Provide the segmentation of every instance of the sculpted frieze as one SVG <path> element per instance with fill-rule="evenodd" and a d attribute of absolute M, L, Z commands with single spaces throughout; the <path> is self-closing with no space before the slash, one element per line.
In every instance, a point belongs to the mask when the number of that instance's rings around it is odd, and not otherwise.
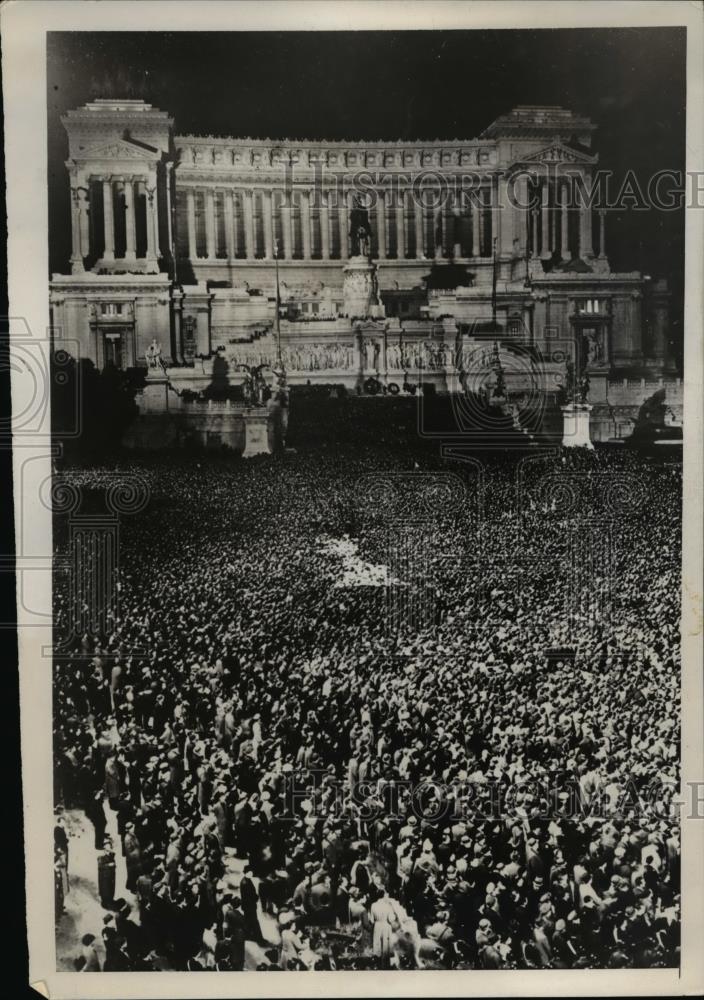
<path fill-rule="evenodd" d="M 78 151 L 73 155 L 72 159 L 77 162 L 97 160 L 114 161 L 134 160 L 154 162 L 159 159 L 159 153 L 136 146 L 124 140 L 117 140 Z"/>

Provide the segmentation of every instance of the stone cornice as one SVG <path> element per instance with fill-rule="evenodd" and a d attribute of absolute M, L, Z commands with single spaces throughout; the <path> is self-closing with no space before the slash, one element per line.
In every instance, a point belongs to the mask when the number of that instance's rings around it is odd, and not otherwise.
<path fill-rule="evenodd" d="M 99 275 L 89 271 L 81 275 L 68 275 L 53 273 L 49 288 L 68 294 L 75 290 L 76 294 L 84 295 L 88 293 L 104 294 L 113 292 L 118 293 L 132 292 L 139 293 L 145 291 L 159 293 L 171 286 L 171 281 L 166 274 L 141 275 L 119 273 L 113 274 Z"/>
<path fill-rule="evenodd" d="M 528 138 L 533 139 L 542 136 L 547 137 L 556 133 L 567 136 L 578 133 L 588 139 L 596 127 L 587 116 L 580 115 L 559 106 L 545 106 L 519 105 L 506 114 L 500 116 L 482 132 L 480 138 Z"/>
<path fill-rule="evenodd" d="M 178 167 L 176 173 L 177 190 L 203 186 L 239 189 L 250 187 L 275 189 L 280 190 L 290 186 L 294 188 L 307 187 L 311 188 L 320 186 L 324 190 L 336 190 L 343 181 L 346 187 L 353 188 L 356 177 L 361 189 L 368 190 L 372 187 L 384 188 L 387 184 L 390 191 L 396 190 L 397 185 L 409 190 L 421 175 L 408 171 L 400 170 L 397 175 L 382 168 L 379 172 L 366 170 L 364 180 L 361 171 L 355 172 L 349 170 L 327 171 L 322 177 L 311 170 L 298 170 L 290 174 L 281 169 L 267 168 L 255 173 L 251 167 L 240 172 L 236 168 L 208 170 Z M 463 176 L 461 169 L 435 170 L 428 174 L 427 184 L 432 187 L 434 177 L 443 177 L 443 184 L 455 177 L 459 178 Z M 492 177 L 501 173 L 500 169 L 491 167 L 473 172 L 472 176 L 488 183 Z"/>
<path fill-rule="evenodd" d="M 68 111 L 60 117 L 63 124 L 78 122 L 82 125 L 95 123 L 103 127 L 108 123 L 113 124 L 117 116 L 121 120 L 138 123 L 142 126 L 152 125 L 157 128 L 172 127 L 175 120 L 168 113 L 160 110 L 141 100 L 119 100 L 97 99 L 79 108 Z"/>
<path fill-rule="evenodd" d="M 570 273 L 564 274 L 553 272 L 541 278 L 534 278 L 530 281 L 532 285 L 541 287 L 558 285 L 563 288 L 573 285 L 577 288 L 582 288 L 590 285 L 594 286 L 598 285 L 605 289 L 618 290 L 613 286 L 623 286 L 624 289 L 642 285 L 644 280 L 642 275 L 638 272 L 611 273 L 607 274 L 594 273 Z"/>
<path fill-rule="evenodd" d="M 380 140 L 337 140 L 288 138 L 284 139 L 201 135 L 186 134 L 174 136 L 175 145 L 238 146 L 283 149 L 292 147 L 318 150 L 363 149 L 383 149 L 387 147 L 413 150 L 425 147 L 439 148 L 450 147 L 455 148 L 466 147 L 493 146 L 494 142 L 487 142 L 480 139 L 454 139 Z"/>
<path fill-rule="evenodd" d="M 280 143 L 269 140 L 232 139 L 219 137 L 177 136 L 174 140 L 180 168 L 187 167 L 209 168 L 228 167 L 243 168 L 252 167 L 256 169 L 290 167 L 299 168 L 323 166 L 329 169 L 390 169 L 395 170 L 429 168 L 443 169 L 474 166 L 489 167 L 498 163 L 494 143 L 456 140 L 408 143 L 400 141 L 367 143 L 288 141 Z"/>
<path fill-rule="evenodd" d="M 72 155 L 69 161 L 78 165 L 97 161 L 109 165 L 114 173 L 119 173 L 119 163 L 128 163 L 131 167 L 136 163 L 144 164 L 154 168 L 161 158 L 161 153 L 157 150 L 151 150 L 123 139 L 117 139 L 110 141 L 106 141 L 98 145 L 76 150 Z"/>
<path fill-rule="evenodd" d="M 598 161 L 598 156 L 585 154 L 584 152 L 576 150 L 557 140 L 547 147 L 525 155 L 516 161 L 513 166 L 524 165 L 528 166 L 543 165 L 595 165 Z"/>

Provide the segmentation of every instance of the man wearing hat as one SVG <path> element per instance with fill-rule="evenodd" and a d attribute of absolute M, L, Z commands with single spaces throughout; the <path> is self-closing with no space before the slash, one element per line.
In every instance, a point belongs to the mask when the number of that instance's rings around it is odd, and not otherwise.
<path fill-rule="evenodd" d="M 126 887 L 131 891 L 135 891 L 138 877 L 142 872 L 142 854 L 140 845 L 135 832 L 135 824 L 130 821 L 125 824 L 125 831 L 123 837 L 123 851 L 125 858 L 127 873 Z"/>
<path fill-rule="evenodd" d="M 239 892 L 241 901 L 246 939 L 262 945 L 266 944 L 259 922 L 258 913 L 259 894 L 252 876 L 252 869 L 247 863 L 243 869 L 242 876 L 239 886 Z"/>
<path fill-rule="evenodd" d="M 224 940 L 229 944 L 229 965 L 232 971 L 240 971 L 244 968 L 246 931 L 245 924 L 245 919 L 242 911 L 240 898 L 232 894 L 228 894 L 225 898 L 222 908 L 222 925 Z"/>

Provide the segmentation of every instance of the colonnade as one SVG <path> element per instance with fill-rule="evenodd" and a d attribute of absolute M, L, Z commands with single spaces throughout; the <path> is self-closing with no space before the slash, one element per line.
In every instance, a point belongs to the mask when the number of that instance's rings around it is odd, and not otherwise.
<path fill-rule="evenodd" d="M 556 252 L 565 259 L 576 256 L 586 259 L 594 256 L 591 207 L 587 204 L 575 206 L 569 178 L 547 178 L 531 181 L 522 176 L 509 197 L 507 176 L 497 175 L 469 195 L 450 190 L 425 196 L 412 190 L 375 190 L 364 197 L 351 189 L 342 193 L 302 187 L 290 191 L 274 187 L 204 187 L 190 184 L 180 188 L 176 197 L 186 204 L 181 216 L 184 230 L 180 242 L 180 255 L 193 260 L 240 259 L 273 259 L 275 253 L 282 259 L 347 259 L 355 246 L 355 235 L 351 230 L 352 211 L 364 208 L 371 237 L 370 254 L 376 259 L 467 259 L 520 254 L 546 258 Z M 604 212 L 600 212 L 599 255 L 605 256 Z"/>
<path fill-rule="evenodd" d="M 184 231 L 180 243 L 180 254 L 192 260 L 242 259 L 273 259 L 275 251 L 281 259 L 347 259 L 355 247 L 355 234 L 351 230 L 352 211 L 364 209 L 371 238 L 371 255 L 377 259 L 417 259 L 486 257 L 492 254 L 492 232 L 495 225 L 489 186 L 473 199 L 463 199 L 451 192 L 444 198 L 417 198 L 411 190 L 399 191 L 377 190 L 366 200 L 351 190 L 342 193 L 303 188 L 288 192 L 281 188 L 204 187 L 190 184 L 177 191 Z"/>
<path fill-rule="evenodd" d="M 595 256 L 592 227 L 592 208 L 587 202 L 576 204 L 571 181 L 567 178 L 543 178 L 533 183 L 532 190 L 525 204 L 530 204 L 530 211 L 525 213 L 528 246 L 531 256 L 545 258 L 557 254 L 564 259 L 579 257 L 584 260 Z M 605 210 L 599 210 L 598 257 L 606 257 L 605 240 Z"/>
<path fill-rule="evenodd" d="M 358 191 L 297 187 L 292 190 L 274 187 L 206 186 L 178 183 L 177 210 L 180 203 L 179 254 L 192 260 L 261 259 L 346 260 L 356 248 L 356 235 L 352 230 L 353 212 L 363 210 L 371 238 L 370 255 L 379 260 L 473 259 L 521 254 L 544 258 L 551 256 L 593 258 L 591 207 L 585 203 L 574 207 L 568 178 L 520 178 L 510 202 L 506 175 L 496 175 L 472 193 L 376 189 L 361 196 Z M 140 254 L 149 270 L 157 268 L 159 245 L 156 174 L 72 175 L 72 268 L 74 273 L 83 270 L 85 259 L 91 256 L 103 267 L 137 261 L 137 205 L 143 202 L 145 214 L 141 222 L 147 238 Z M 605 212 L 599 212 L 599 257 L 605 257 Z M 120 247 L 118 256 L 116 231 L 120 217 Z"/>
<path fill-rule="evenodd" d="M 157 267 L 159 241 L 156 174 L 84 175 L 73 173 L 71 180 L 72 227 L 72 271 L 82 272 L 87 257 L 99 257 L 101 265 L 109 266 L 118 262 L 131 263 L 143 258 L 148 266 Z M 143 196 L 145 208 L 144 226 L 146 233 L 145 253 L 138 255 L 137 240 L 137 205 Z M 118 213 L 124 213 L 124 243 L 118 256 L 116 241 Z M 98 186 L 102 195 L 102 212 L 98 211 L 99 205 Z"/>

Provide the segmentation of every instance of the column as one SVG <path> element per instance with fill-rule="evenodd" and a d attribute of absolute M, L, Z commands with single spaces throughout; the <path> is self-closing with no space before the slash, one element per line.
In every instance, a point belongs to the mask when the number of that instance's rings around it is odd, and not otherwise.
<path fill-rule="evenodd" d="M 263 229 L 264 235 L 265 257 L 270 260 L 273 259 L 273 221 L 272 198 L 271 190 L 262 190 Z"/>
<path fill-rule="evenodd" d="M 232 261 L 235 257 L 234 211 L 234 195 L 233 190 L 229 189 L 225 191 L 224 206 L 225 219 L 224 217 L 225 228 L 226 252 L 228 260 Z"/>
<path fill-rule="evenodd" d="M 652 337 L 650 353 L 661 364 L 671 368 L 672 360 L 668 358 L 668 309 L 669 297 L 666 289 L 660 282 L 656 282 L 651 294 L 652 326 Z"/>
<path fill-rule="evenodd" d="M 328 201 L 328 193 L 320 191 L 320 220 L 321 242 L 321 255 L 322 259 L 326 260 L 330 259 L 330 217 Z"/>
<path fill-rule="evenodd" d="M 145 196 L 146 216 L 146 229 L 147 241 L 146 258 L 150 263 L 154 264 L 157 258 L 156 243 L 155 206 L 156 190 L 156 186 L 150 188 L 146 180 L 139 181 L 139 185 L 144 189 Z"/>
<path fill-rule="evenodd" d="M 453 257 L 456 259 L 462 257 L 461 233 L 461 194 L 455 190 L 453 197 L 452 207 L 453 223 Z"/>
<path fill-rule="evenodd" d="M 79 190 L 79 207 L 80 229 L 81 253 L 84 258 L 90 255 L 90 238 L 89 213 L 90 209 L 89 192 L 87 188 L 83 188 Z"/>
<path fill-rule="evenodd" d="M 180 364 L 184 364 L 183 321 L 182 305 L 183 301 L 183 294 L 175 289 L 173 293 L 175 337 L 176 343 L 176 359 Z"/>
<path fill-rule="evenodd" d="M 549 256 L 550 250 L 549 215 L 549 191 L 547 178 L 541 184 L 541 213 L 542 217 L 541 228 L 541 257 Z"/>
<path fill-rule="evenodd" d="M 508 176 L 504 174 L 498 178 L 498 191 L 496 212 L 498 221 L 499 249 L 499 255 L 512 255 L 513 251 L 514 231 L 514 210 L 509 200 L 508 191 Z"/>
<path fill-rule="evenodd" d="M 425 248 L 423 210 L 422 199 L 414 197 L 414 220 L 416 243 L 416 260 L 424 259 L 425 255 Z"/>
<path fill-rule="evenodd" d="M 638 289 L 631 294 L 630 322 L 631 334 L 634 355 L 640 359 L 643 355 L 643 324 L 642 309 L 643 305 L 642 294 Z"/>
<path fill-rule="evenodd" d="M 254 259 L 255 254 L 254 239 L 253 200 L 253 193 L 252 189 L 246 189 L 243 193 L 244 234 L 245 240 L 245 253 L 248 260 Z"/>
<path fill-rule="evenodd" d="M 442 204 L 435 207 L 433 211 L 433 220 L 435 251 L 436 260 L 444 256 L 444 212 Z M 442 192 L 439 192 L 439 197 L 442 197 Z"/>
<path fill-rule="evenodd" d="M 521 255 L 525 257 L 529 250 L 530 228 L 530 218 L 529 197 L 528 178 L 526 174 L 521 174 L 517 181 L 517 187 L 515 200 L 517 205 L 514 216 L 515 224 L 519 237 L 519 248 Z"/>
<path fill-rule="evenodd" d="M 133 179 L 129 177 L 124 184 L 124 189 L 126 216 L 126 243 L 125 260 L 136 260 L 135 221 L 135 207 L 134 203 L 135 197 L 134 189 L 135 183 Z"/>
<path fill-rule="evenodd" d="M 377 220 L 378 242 L 378 259 L 386 259 L 387 254 L 386 241 L 386 192 L 382 189 L 377 192 Z"/>
<path fill-rule="evenodd" d="M 339 219 L 340 247 L 340 258 L 344 260 L 349 258 L 349 225 L 348 202 L 348 194 L 341 189 L 338 191 L 339 197 L 339 203 L 338 207 Z"/>
<path fill-rule="evenodd" d="M 79 198 L 79 194 L 76 186 L 72 185 L 71 190 L 71 213 L 72 235 L 72 250 L 71 263 L 72 273 L 84 273 L 84 268 L 83 256 L 81 250 L 80 215 Z"/>
<path fill-rule="evenodd" d="M 290 201 L 290 195 L 284 191 L 283 194 L 283 200 L 281 206 L 284 258 L 291 259 L 293 254 L 292 211 Z"/>
<path fill-rule="evenodd" d="M 403 240 L 404 252 L 408 251 L 410 241 L 409 238 L 409 233 L 408 204 L 412 196 L 410 191 L 405 191 L 402 196 L 402 212 L 403 234 Z"/>
<path fill-rule="evenodd" d="M 569 231 L 568 227 L 569 217 L 568 207 L 569 203 L 569 187 L 563 180 L 560 184 L 561 201 L 561 255 L 563 259 L 568 260 L 570 256 L 569 247 Z"/>
<path fill-rule="evenodd" d="M 103 192 L 104 238 L 104 242 L 103 261 L 114 261 L 114 226 L 113 203 L 112 181 L 109 177 L 102 180 Z"/>
<path fill-rule="evenodd" d="M 173 255 L 174 251 L 172 215 L 172 204 L 173 176 L 172 172 L 173 164 L 167 161 L 166 168 L 166 214 L 167 228 L 168 252 Z M 158 201 L 157 204 L 156 220 L 157 236 L 157 246 L 159 245 L 158 218 Z"/>
<path fill-rule="evenodd" d="M 188 252 L 190 260 L 195 260 L 197 256 L 196 228 L 195 217 L 195 191 L 191 188 L 187 188 L 187 217 L 188 239 Z"/>
<path fill-rule="evenodd" d="M 583 204 L 580 208 L 580 245 L 579 256 L 583 259 L 594 256 L 592 241 L 592 224 L 591 207 Z M 584 190 L 588 196 L 591 192 L 591 178 L 585 178 Z"/>
<path fill-rule="evenodd" d="M 151 215 L 153 227 L 153 241 L 155 258 L 158 258 L 161 253 L 158 202 L 157 176 L 155 171 L 150 177 L 150 188 L 152 196 L 151 203 L 148 198 L 147 205 L 151 207 Z M 169 237 L 168 249 L 170 253 L 172 244 L 171 243 L 170 232 Z M 167 209 L 167 214 L 170 218 L 170 210 Z M 169 199 L 167 187 L 167 205 Z"/>
<path fill-rule="evenodd" d="M 489 193 L 488 216 L 490 230 L 488 242 L 490 255 L 492 255 L 499 250 L 499 239 L 498 192 L 498 179 L 495 175 L 489 178 L 488 195 Z"/>
<path fill-rule="evenodd" d="M 605 222 L 606 212 L 602 208 L 599 212 L 599 259 L 606 259 L 605 244 Z"/>
<path fill-rule="evenodd" d="M 532 236 L 532 256 L 535 257 L 539 256 L 538 226 L 539 218 L 539 212 L 537 208 L 532 211 L 532 221 L 533 225 Z"/>
<path fill-rule="evenodd" d="M 308 190 L 300 192 L 301 231 L 302 235 L 302 251 L 303 259 L 307 260 L 311 260 L 311 220 L 310 193 Z"/>
<path fill-rule="evenodd" d="M 471 206 L 472 230 L 472 257 L 477 258 L 481 256 L 481 243 L 480 239 L 481 235 L 480 228 L 481 202 L 481 189 L 476 191 L 476 196 L 472 199 Z"/>
<path fill-rule="evenodd" d="M 451 214 L 449 201 L 450 195 L 447 191 L 441 210 L 441 231 L 442 257 L 452 257 L 452 242 L 450 234 L 450 224 Z"/>
<path fill-rule="evenodd" d="M 206 229 L 206 255 L 209 260 L 215 258 L 215 221 L 214 198 L 214 193 L 212 189 L 208 188 L 205 193 L 206 205 L 206 213 L 205 217 Z"/>
<path fill-rule="evenodd" d="M 406 252 L 404 218 L 404 210 L 405 192 L 402 191 L 397 194 L 397 204 L 395 209 L 397 236 L 397 259 L 404 259 Z"/>

